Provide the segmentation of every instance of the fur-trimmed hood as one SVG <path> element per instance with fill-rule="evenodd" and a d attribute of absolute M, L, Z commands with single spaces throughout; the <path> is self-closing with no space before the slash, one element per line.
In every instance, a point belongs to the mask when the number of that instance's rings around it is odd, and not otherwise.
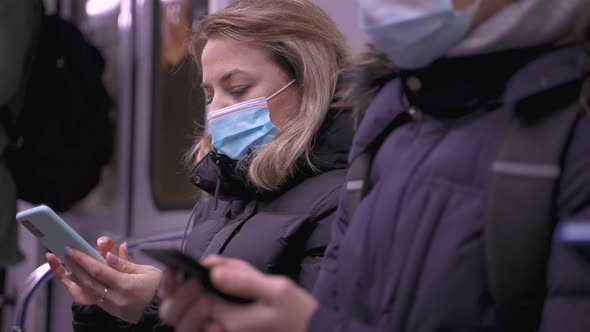
<path fill-rule="evenodd" d="M 342 86 L 337 97 L 337 103 L 340 107 L 352 109 L 355 129 L 357 127 L 365 112 L 373 99 L 379 91 L 385 84 L 399 75 L 399 73 L 390 59 L 383 53 L 379 51 L 371 44 L 367 44 L 366 49 L 353 64 L 352 64 L 341 74 L 341 82 Z M 584 42 L 584 52 L 582 62 L 582 70 L 587 78 L 581 93 L 581 103 L 583 108 L 590 112 L 590 25 L 585 29 Z"/>
<path fill-rule="evenodd" d="M 365 112 L 371 102 L 381 88 L 388 82 L 397 76 L 397 72 L 392 63 L 385 54 L 379 51 L 371 44 L 367 44 L 366 49 L 354 63 L 341 74 L 341 82 L 342 85 L 337 97 L 338 105 L 343 108 L 351 109 L 353 113 L 354 123 L 356 129 Z"/>

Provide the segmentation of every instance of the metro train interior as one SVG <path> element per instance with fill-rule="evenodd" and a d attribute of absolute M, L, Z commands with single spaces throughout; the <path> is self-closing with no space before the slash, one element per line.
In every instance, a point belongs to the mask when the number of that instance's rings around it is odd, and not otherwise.
<path fill-rule="evenodd" d="M 200 17 L 225 6 L 230 1 L 220 0 L 44 0 L 46 12 L 56 14 L 73 23 L 81 30 L 88 41 L 99 49 L 105 60 L 104 83 L 113 102 L 112 115 L 115 125 L 115 142 L 113 159 L 103 170 L 100 182 L 86 198 L 60 216 L 90 243 L 101 235 L 111 236 L 117 243 L 127 241 L 135 261 L 142 262 L 148 260 L 132 250 L 146 243 L 157 243 L 161 245 L 177 245 L 180 241 L 193 206 L 198 199 L 197 192 L 189 181 L 183 158 L 204 118 L 204 107 L 202 92 L 195 84 L 191 61 L 188 55 L 185 42 L 191 27 Z M 5 277 L 2 310 L 2 331 L 71 331 L 70 299 L 66 291 L 53 280 L 44 256 L 45 248 L 28 232 L 21 229 L 19 233 L 19 245 L 26 259 L 8 270 Z M 350 0 L 339 0 L 337 7 L 331 0 L 316 0 L 318 4 L 334 19 L 346 36 L 353 50 L 359 50 L 366 38 L 351 18 L 357 15 L 356 1 Z M 19 210 L 28 209 L 32 204 L 19 202 Z"/>

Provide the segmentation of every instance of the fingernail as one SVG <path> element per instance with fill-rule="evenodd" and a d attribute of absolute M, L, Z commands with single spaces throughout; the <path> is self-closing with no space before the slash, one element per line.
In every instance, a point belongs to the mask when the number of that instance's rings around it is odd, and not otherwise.
<path fill-rule="evenodd" d="M 98 238 L 97 241 L 97 245 L 99 246 L 105 242 L 107 241 L 105 239 L 101 237 L 102 238 Z"/>
<path fill-rule="evenodd" d="M 219 283 L 227 287 L 231 287 L 232 282 L 233 282 L 231 273 L 228 272 L 221 269 L 215 269 L 217 270 L 213 270 L 213 278 Z"/>
<path fill-rule="evenodd" d="M 110 253 L 110 251 L 107 255 L 107 262 L 111 265 L 115 265 L 119 263 L 119 257 L 117 257 L 117 256 Z"/>
<path fill-rule="evenodd" d="M 74 252 L 72 248 L 68 246 L 65 249 L 66 256 L 70 256 L 69 257 L 73 256 Z"/>
<path fill-rule="evenodd" d="M 126 254 L 127 253 L 128 253 L 127 243 L 126 240 L 123 244 L 123 248 Z"/>

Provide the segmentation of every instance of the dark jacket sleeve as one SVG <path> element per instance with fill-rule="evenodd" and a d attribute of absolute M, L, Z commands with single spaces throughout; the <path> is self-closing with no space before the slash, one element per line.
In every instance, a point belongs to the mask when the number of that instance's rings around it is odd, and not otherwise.
<path fill-rule="evenodd" d="M 312 291 L 318 277 L 325 251 L 330 239 L 330 226 L 335 214 L 335 206 L 318 217 L 314 222 L 316 225 L 310 236 L 306 241 L 301 262 L 298 280 L 297 279 L 299 285 L 308 291 Z"/>
<path fill-rule="evenodd" d="M 142 320 L 138 324 L 139 329 L 133 331 L 141 331 L 164 332 L 173 332 L 174 330 L 172 327 L 165 324 L 161 321 L 158 315 L 160 300 L 158 296 L 156 295 L 148 307 L 145 311 Z"/>
<path fill-rule="evenodd" d="M 294 278 L 300 286 L 310 292 L 312 291 L 319 275 L 323 259 L 327 248 L 330 242 L 331 231 L 331 227 L 338 204 L 339 193 L 341 191 L 345 170 L 339 170 L 332 173 L 333 179 L 337 179 L 328 191 L 322 196 L 318 200 L 311 210 L 308 216 L 309 220 L 307 223 L 308 230 L 303 232 L 305 238 L 303 243 L 301 263 L 299 268 L 298 275 Z"/>
<path fill-rule="evenodd" d="M 590 256 L 584 254 L 555 241 L 553 245 L 548 263 L 548 276 L 547 293 L 541 325 L 540 332 L 555 332 L 559 331 L 578 332 L 587 331 L 590 326 Z M 563 174 L 559 188 L 558 213 L 561 221 L 575 220 L 590 223 L 590 156 L 589 152 L 590 132 L 590 116 L 586 115 L 578 124 L 571 141 L 563 166 Z"/>
<path fill-rule="evenodd" d="M 73 303 L 72 308 L 73 319 L 72 324 L 74 332 L 87 332 L 110 331 L 133 331 L 132 327 L 133 324 L 126 323 L 111 315 L 102 310 L 101 308 L 96 305 L 81 305 Z"/>
<path fill-rule="evenodd" d="M 144 312 L 143 316 L 137 324 L 128 323 L 108 314 L 99 307 L 95 305 L 81 305 L 73 304 L 72 308 L 73 316 L 73 327 L 75 332 L 96 332 L 100 331 L 127 332 L 172 332 L 173 328 L 163 323 L 158 316 L 158 311 L 160 300 L 156 295 Z"/>

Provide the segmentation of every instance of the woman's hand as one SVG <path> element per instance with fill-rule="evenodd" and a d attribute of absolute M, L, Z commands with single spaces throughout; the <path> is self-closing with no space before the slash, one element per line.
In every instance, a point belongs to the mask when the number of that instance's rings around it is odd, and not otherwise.
<path fill-rule="evenodd" d="M 62 266 L 61 260 L 52 254 L 47 254 L 46 257 L 51 268 L 58 279 L 66 288 L 69 292 L 74 302 L 78 304 L 89 305 L 96 304 L 96 298 L 90 296 L 82 291 L 83 290 L 70 279 L 71 273 L 66 271 Z M 103 236 L 97 239 L 97 247 L 100 254 L 106 259 L 109 252 L 116 254 L 115 245 L 114 241 L 110 238 L 106 236 Z M 127 243 L 125 242 L 119 246 L 118 255 L 121 258 L 132 262 L 128 254 Z"/>
<path fill-rule="evenodd" d="M 205 330 L 210 320 L 214 300 L 211 294 L 206 292 L 199 281 L 193 278 L 186 279 L 180 274 L 169 270 L 164 273 L 159 290 L 159 295 L 161 299 L 159 312 L 163 321 L 174 326 L 176 332 L 187 331 Z"/>
<path fill-rule="evenodd" d="M 104 310 L 110 314 L 132 323 L 137 323 L 154 296 L 162 275 L 161 271 L 152 266 L 134 264 L 115 255 L 109 249 L 105 254 L 108 266 L 75 249 L 67 248 L 66 263 L 72 273 L 67 272 L 57 257 L 51 253 L 46 255 L 48 261 L 57 278 L 66 288 L 72 297 L 74 302 L 81 304 L 97 304 Z"/>
<path fill-rule="evenodd" d="M 242 261 L 214 256 L 206 259 L 202 264 L 212 269 L 211 275 L 213 284 L 221 290 L 230 294 L 255 299 L 255 303 L 247 305 L 238 305 L 227 302 L 205 292 L 195 280 L 183 282 L 170 272 L 166 272 L 160 291 L 162 301 L 159 314 L 162 320 L 175 327 L 176 332 L 193 331 L 198 328 L 208 331 L 262 331 L 301 332 L 305 331 L 313 314 L 318 308 L 318 302 L 309 294 L 285 277 L 268 276 L 261 273 Z"/>

